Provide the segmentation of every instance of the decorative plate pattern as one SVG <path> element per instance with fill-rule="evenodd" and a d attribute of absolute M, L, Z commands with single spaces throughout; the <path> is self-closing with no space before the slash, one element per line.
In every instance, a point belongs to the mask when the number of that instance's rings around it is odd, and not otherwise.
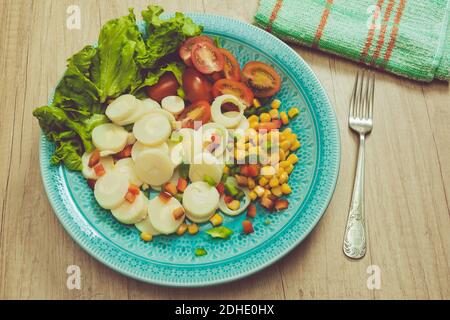
<path fill-rule="evenodd" d="M 297 154 L 300 160 L 290 178 L 293 193 L 288 197 L 290 205 L 286 211 L 271 214 L 258 207 L 258 214 L 254 221 L 255 232 L 247 237 L 241 234 L 241 223 L 245 216 L 225 217 L 225 225 L 235 231 L 229 240 L 212 239 L 203 232 L 193 236 L 159 236 L 149 243 L 141 241 L 137 229 L 120 224 L 109 213 L 98 206 L 81 173 L 68 171 L 63 166 L 50 166 L 49 161 L 55 146 L 42 135 L 40 150 L 40 165 L 45 188 L 53 208 L 60 221 L 73 238 L 90 254 L 108 266 L 128 276 L 150 283 L 173 286 L 202 286 L 221 283 L 244 277 L 264 268 L 284 256 L 307 236 L 323 214 L 332 196 L 337 179 L 340 157 L 339 131 L 334 111 L 322 87 L 310 68 L 291 48 L 265 31 L 240 21 L 220 16 L 201 14 L 188 14 L 198 23 L 205 27 L 205 33 L 219 37 L 222 45 L 236 55 L 242 67 L 249 60 L 265 61 L 274 66 L 283 78 L 282 90 L 277 96 L 282 102 L 282 110 L 296 105 L 301 112 L 289 125 L 297 135 L 302 145 Z M 201 246 L 209 253 L 205 256 L 196 257 L 193 250 Z M 202 225 L 201 230 L 208 229 L 210 225 Z M 139 27 L 144 30 L 142 22 Z"/>

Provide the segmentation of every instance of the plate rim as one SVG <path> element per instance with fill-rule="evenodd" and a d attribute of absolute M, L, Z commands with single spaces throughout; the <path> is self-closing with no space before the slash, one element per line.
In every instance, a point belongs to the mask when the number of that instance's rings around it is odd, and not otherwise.
<path fill-rule="evenodd" d="M 202 287 L 221 284 L 237 280 L 251 275 L 267 267 L 280 260 L 300 244 L 311 232 L 315 228 L 327 209 L 334 194 L 340 169 L 341 153 L 341 146 L 339 124 L 337 120 L 336 112 L 322 84 L 311 68 L 296 51 L 282 41 L 266 31 L 246 22 L 232 18 L 215 14 L 203 13 L 184 13 L 195 20 L 200 19 L 212 20 L 219 19 L 232 24 L 247 28 L 252 34 L 257 33 L 263 37 L 275 42 L 283 50 L 295 55 L 297 60 L 308 73 L 308 77 L 320 87 L 320 91 L 321 101 L 325 104 L 324 108 L 328 110 L 328 119 L 334 127 L 333 133 L 335 134 L 334 140 L 335 144 L 333 149 L 334 153 L 332 167 L 330 173 L 333 180 L 327 191 L 326 198 L 321 199 L 321 212 L 314 218 L 312 223 L 307 227 L 297 239 L 286 248 L 281 248 L 268 259 L 255 267 L 237 274 L 220 278 L 210 279 L 205 281 L 198 279 L 194 282 L 179 282 L 168 280 L 160 280 L 151 277 L 145 276 L 135 273 L 130 269 L 123 266 L 123 263 L 119 266 L 109 260 L 111 257 L 97 252 L 89 242 L 85 243 L 73 225 L 64 219 L 64 215 L 70 215 L 71 211 L 66 208 L 60 208 L 63 200 L 58 192 L 58 188 L 54 188 L 48 178 L 49 165 L 47 159 L 43 159 L 44 154 L 43 149 L 43 144 L 45 137 L 42 132 L 39 145 L 40 151 L 39 156 L 41 176 L 47 196 L 52 208 L 58 219 L 74 241 L 94 258 L 110 268 L 128 277 L 148 283 L 173 287 Z M 57 170 L 62 170 L 59 165 Z"/>

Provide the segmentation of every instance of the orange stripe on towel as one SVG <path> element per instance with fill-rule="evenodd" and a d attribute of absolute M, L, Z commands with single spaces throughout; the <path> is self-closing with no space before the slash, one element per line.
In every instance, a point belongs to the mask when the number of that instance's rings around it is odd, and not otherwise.
<path fill-rule="evenodd" d="M 278 0 L 275 5 L 273 9 L 272 13 L 269 19 L 269 22 L 266 28 L 266 31 L 270 32 L 272 31 L 272 27 L 274 22 L 277 17 L 278 13 L 281 8 L 283 1 L 284 0 Z"/>
<path fill-rule="evenodd" d="M 361 53 L 360 62 L 364 62 L 368 54 L 369 50 L 372 45 L 373 40 L 375 33 L 376 22 L 379 16 L 379 12 L 377 9 L 374 14 L 371 26 L 370 26 L 365 44 L 365 45 Z M 384 0 L 378 0 L 376 7 L 381 11 L 382 5 L 383 7 Z"/>
<path fill-rule="evenodd" d="M 317 48 L 327 22 L 331 7 L 333 3 L 333 0 L 327 0 L 327 2 L 321 18 L 320 23 L 317 29 L 314 40 L 313 39 L 312 46 L 313 48 Z"/>
<path fill-rule="evenodd" d="M 379 56 L 384 43 L 385 38 L 388 25 L 391 16 L 392 10 L 395 4 L 395 0 L 390 0 L 385 12 L 383 20 L 383 22 L 378 40 L 377 45 L 375 50 L 371 61 L 371 65 L 375 65 L 377 60 Z"/>
<path fill-rule="evenodd" d="M 391 56 L 395 43 L 398 33 L 399 26 L 404 9 L 406 5 L 406 0 L 400 0 L 400 3 L 398 7 L 394 22 L 394 26 L 393 26 L 390 38 L 388 45 L 388 47 L 384 56 L 383 65 L 387 64 Z"/>

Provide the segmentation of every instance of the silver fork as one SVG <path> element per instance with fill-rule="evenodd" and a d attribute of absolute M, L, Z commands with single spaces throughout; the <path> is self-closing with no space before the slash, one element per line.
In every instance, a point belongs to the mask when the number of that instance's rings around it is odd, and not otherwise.
<path fill-rule="evenodd" d="M 365 136 L 371 132 L 373 125 L 373 110 L 375 82 L 375 75 L 373 72 L 364 70 L 357 73 L 350 103 L 349 116 L 349 127 L 358 134 L 360 139 L 357 165 L 351 203 L 348 215 L 343 245 L 343 250 L 346 256 L 354 259 L 358 259 L 364 257 L 366 250 L 365 218 L 364 205 L 364 178 Z"/>

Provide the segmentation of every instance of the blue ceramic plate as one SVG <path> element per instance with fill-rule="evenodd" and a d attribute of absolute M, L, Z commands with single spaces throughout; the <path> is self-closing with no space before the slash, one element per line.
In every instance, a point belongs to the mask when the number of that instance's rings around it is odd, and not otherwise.
<path fill-rule="evenodd" d="M 254 222 L 255 233 L 248 235 L 241 235 L 243 216 L 225 218 L 224 224 L 235 232 L 229 240 L 212 239 L 202 231 L 211 227 L 207 225 L 201 226 L 201 232 L 194 236 L 159 236 L 149 243 L 141 241 L 138 229 L 120 224 L 109 213 L 98 206 L 81 173 L 68 171 L 62 166 L 52 166 L 48 163 L 55 146 L 42 135 L 40 150 L 40 162 L 44 185 L 54 211 L 67 231 L 83 248 L 100 261 L 123 274 L 146 282 L 164 285 L 195 287 L 221 283 L 241 278 L 262 269 L 284 256 L 305 238 L 321 218 L 332 196 L 337 179 L 340 157 L 340 144 L 338 126 L 334 111 L 324 90 L 308 65 L 289 47 L 281 41 L 257 27 L 225 17 L 203 14 L 190 14 L 196 23 L 203 25 L 207 34 L 220 37 L 221 44 L 235 55 L 242 66 L 248 61 L 255 60 L 265 61 L 274 67 L 282 77 L 282 90 L 277 96 L 282 102 L 282 110 L 294 106 L 299 107 L 300 113 L 289 125 L 297 135 L 302 145 L 297 153 L 300 160 L 289 179 L 293 192 L 288 198 L 290 205 L 286 211 L 271 214 L 260 208 Z M 199 257 L 194 255 L 195 248 L 206 248 L 207 255 Z"/>

